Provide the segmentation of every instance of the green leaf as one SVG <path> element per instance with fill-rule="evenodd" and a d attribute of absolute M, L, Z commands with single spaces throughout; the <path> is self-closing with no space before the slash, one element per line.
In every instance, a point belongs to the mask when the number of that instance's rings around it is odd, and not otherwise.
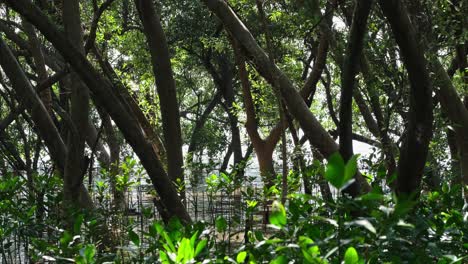
<path fill-rule="evenodd" d="M 345 254 L 344 259 L 345 264 L 354 264 L 358 263 L 359 259 L 358 253 L 354 247 L 350 247 L 346 250 Z"/>
<path fill-rule="evenodd" d="M 364 201 L 382 201 L 384 198 L 384 196 L 381 191 L 376 188 L 374 188 L 371 192 L 364 194 L 358 198 L 361 200 Z"/>
<path fill-rule="evenodd" d="M 218 216 L 215 221 L 215 225 L 218 232 L 222 232 L 226 231 L 228 224 L 225 218 L 221 216 Z"/>
<path fill-rule="evenodd" d="M 67 231 L 65 231 L 60 239 L 60 243 L 62 247 L 67 247 L 68 245 L 73 239 L 72 235 Z"/>
<path fill-rule="evenodd" d="M 174 253 L 172 252 L 176 252 L 175 246 L 174 245 L 171 239 L 167 233 L 164 229 L 164 228 L 159 222 L 155 222 L 153 225 L 159 235 L 163 237 L 165 239 L 167 247 L 168 247 L 168 251 Z"/>
<path fill-rule="evenodd" d="M 348 161 L 345 167 L 345 173 L 343 181 L 344 181 L 343 184 L 348 182 L 349 181 L 353 178 L 357 171 L 357 159 L 359 155 L 353 155 Z"/>
<path fill-rule="evenodd" d="M 190 240 L 184 237 L 180 243 L 177 253 L 176 261 L 179 263 L 180 262 L 184 263 L 189 261 L 193 259 L 193 252 L 191 247 L 190 246 Z M 184 260 L 184 262 L 181 261 Z"/>
<path fill-rule="evenodd" d="M 176 252 L 175 246 L 174 245 L 171 239 L 167 233 L 168 232 L 164 232 L 160 235 L 162 235 L 166 242 L 166 246 L 167 245 L 169 250 L 168 251 L 172 252 Z"/>
<path fill-rule="evenodd" d="M 190 239 L 190 246 L 193 248 L 195 248 L 195 244 L 198 237 L 198 235 L 199 231 L 197 230 L 192 236 Z"/>
<path fill-rule="evenodd" d="M 159 255 L 159 259 L 161 263 L 166 264 L 167 264 L 171 263 L 168 256 L 167 255 L 164 251 L 160 251 Z"/>
<path fill-rule="evenodd" d="M 94 257 L 96 253 L 96 249 L 94 245 L 90 244 L 88 244 L 84 249 L 83 253 L 83 257 L 86 259 L 87 263 L 94 263 Z"/>
<path fill-rule="evenodd" d="M 308 263 L 315 263 L 316 258 L 317 258 L 320 253 L 320 251 L 318 247 L 314 242 L 313 240 L 309 238 L 304 236 L 300 236 L 299 238 L 299 242 L 303 256 Z"/>
<path fill-rule="evenodd" d="M 258 230 L 256 230 L 255 232 L 254 230 L 255 239 L 259 241 L 265 240 L 264 239 L 264 237 L 262 232 Z"/>
<path fill-rule="evenodd" d="M 246 251 L 242 251 L 238 253 L 236 259 L 237 263 L 244 263 L 245 260 L 247 256 L 247 252 Z"/>
<path fill-rule="evenodd" d="M 270 224 L 274 225 L 280 228 L 284 227 L 286 224 L 286 212 L 284 206 L 278 201 L 274 201 L 272 205 L 272 212 L 269 217 Z"/>
<path fill-rule="evenodd" d="M 158 233 L 158 232 L 155 225 L 156 225 L 154 222 L 153 224 L 149 226 L 149 233 L 151 237 L 156 238 L 156 237 Z"/>
<path fill-rule="evenodd" d="M 285 257 L 287 256 L 281 255 L 277 257 L 270 262 L 270 264 L 284 264 L 288 263 L 288 259 Z"/>
<path fill-rule="evenodd" d="M 334 152 L 328 159 L 328 161 L 325 173 L 325 179 L 331 183 L 335 188 L 340 189 L 343 185 L 344 183 L 345 165 L 344 161 L 339 153 L 340 152 Z"/>
<path fill-rule="evenodd" d="M 131 241 L 137 246 L 141 245 L 140 244 L 140 240 L 139 237 L 133 230 L 129 230 L 129 237 L 130 241 Z"/>
<path fill-rule="evenodd" d="M 208 241 L 204 239 L 205 240 L 201 240 L 197 245 L 194 253 L 194 257 L 197 257 L 206 246 Z"/>
<path fill-rule="evenodd" d="M 73 228 L 74 234 L 80 234 L 82 224 L 84 220 L 84 216 L 85 215 L 82 214 L 78 215 L 78 216 L 74 222 L 74 226 Z"/>

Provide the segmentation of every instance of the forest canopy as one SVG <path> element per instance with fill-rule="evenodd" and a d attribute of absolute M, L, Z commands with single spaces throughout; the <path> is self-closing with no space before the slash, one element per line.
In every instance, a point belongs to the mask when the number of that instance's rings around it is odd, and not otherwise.
<path fill-rule="evenodd" d="M 105 0 L 0 0 L 0 263 L 454 263 L 464 263 L 468 258 L 468 62 L 467 1 L 453 0 Z"/>

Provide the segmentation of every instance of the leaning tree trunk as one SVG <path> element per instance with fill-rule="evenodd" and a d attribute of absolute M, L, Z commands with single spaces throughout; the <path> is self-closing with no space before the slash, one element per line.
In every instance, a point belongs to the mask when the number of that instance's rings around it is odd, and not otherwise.
<path fill-rule="evenodd" d="M 23 21 L 24 30 L 27 35 L 30 49 L 34 62 L 38 76 L 38 82 L 36 83 L 41 83 L 47 80 L 48 76 L 45 62 L 44 55 L 41 48 L 41 44 L 37 36 L 36 32 L 34 28 L 29 22 Z M 38 92 L 43 103 L 47 110 L 51 113 L 52 109 L 52 99 L 50 86 Z"/>
<path fill-rule="evenodd" d="M 451 147 L 451 151 L 456 152 L 451 154 L 456 154 L 459 159 L 457 163 L 460 165 L 460 169 L 462 176 L 458 183 L 463 183 L 464 185 L 468 185 L 468 111 L 453 85 L 452 81 L 440 62 L 435 58 L 431 63 L 437 81 L 437 85 L 440 87 L 437 93 L 441 105 L 449 119 L 452 122 L 455 133 L 453 140 L 455 144 L 456 148 Z M 464 197 L 468 202 L 468 192 L 464 192 Z"/>
<path fill-rule="evenodd" d="M 244 104 L 247 118 L 245 126 L 250 139 L 251 139 L 257 158 L 259 164 L 260 174 L 267 189 L 273 186 L 273 181 L 276 174 L 274 169 L 273 156 L 273 152 L 276 145 L 280 138 L 282 127 L 276 126 L 271 132 L 267 139 L 262 139 L 258 131 L 258 126 L 250 84 L 244 58 L 237 46 L 236 43 L 233 43 L 236 63 L 238 68 L 238 72 L 241 83 L 244 100 Z"/>
<path fill-rule="evenodd" d="M 341 91 L 339 119 L 339 131 L 340 153 L 346 163 L 353 156 L 353 151 L 352 118 L 352 109 L 353 91 L 356 84 L 356 76 L 358 72 L 358 67 L 361 55 L 365 35 L 367 31 L 367 21 L 372 5 L 372 0 L 365 0 L 361 1 L 357 1 L 354 12 L 349 40 L 343 67 L 341 83 L 342 87 Z M 359 195 L 359 183 L 355 182 L 346 188 L 345 192 L 353 196 Z"/>
<path fill-rule="evenodd" d="M 432 136 L 432 123 L 433 119 L 432 106 L 432 86 L 430 80 L 426 61 L 422 50 L 416 38 L 416 33 L 410 20 L 406 9 L 402 2 L 398 0 L 379 0 L 380 6 L 392 29 L 393 34 L 399 47 L 402 58 L 408 72 L 410 84 L 410 101 L 409 118 L 407 128 L 407 134 L 401 147 L 396 188 L 396 193 L 406 195 L 419 194 L 420 185 L 428 152 L 429 143 Z"/>
<path fill-rule="evenodd" d="M 154 77 L 155 77 L 160 107 L 168 165 L 168 174 L 172 181 L 184 184 L 183 158 L 182 147 L 182 136 L 180 124 L 180 119 L 179 106 L 177 98 L 177 93 L 171 65 L 169 51 L 165 35 L 159 18 L 152 2 L 144 0 L 135 0 L 135 2 L 148 44 L 152 62 Z M 185 192 L 182 191 L 181 196 L 185 199 Z"/>

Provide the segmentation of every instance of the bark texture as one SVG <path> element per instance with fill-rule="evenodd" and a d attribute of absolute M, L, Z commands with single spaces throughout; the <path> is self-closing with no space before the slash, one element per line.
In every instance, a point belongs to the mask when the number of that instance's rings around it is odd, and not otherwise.
<path fill-rule="evenodd" d="M 409 103 L 410 107 L 408 116 L 407 133 L 400 152 L 396 190 L 398 194 L 410 195 L 414 193 L 418 194 L 425 164 L 428 153 L 428 147 L 432 134 L 432 123 L 433 119 L 432 106 L 432 88 L 427 67 L 427 63 L 422 50 L 418 43 L 417 36 L 409 17 L 406 9 L 402 2 L 398 0 L 379 0 L 380 7 L 389 23 L 392 29 L 393 34 L 400 49 L 403 61 L 408 73 L 410 84 L 410 94 Z"/>
<path fill-rule="evenodd" d="M 339 132 L 340 152 L 345 161 L 349 160 L 353 154 L 352 135 L 352 106 L 353 92 L 356 81 L 356 76 L 358 72 L 358 67 L 361 56 L 365 34 L 367 31 L 367 19 L 371 10 L 372 2 L 371 0 L 364 0 L 362 1 L 357 1 L 354 12 L 352 25 L 344 62 L 341 81 L 342 87 L 341 91 Z"/>
<path fill-rule="evenodd" d="M 365 35 L 367 31 L 367 21 L 372 5 L 372 0 L 364 0 L 356 2 L 351 28 L 350 36 L 348 42 L 341 79 L 342 88 L 341 89 L 340 107 L 339 118 L 339 133 L 340 153 L 345 161 L 346 162 L 353 156 L 352 107 L 353 95 L 356 83 L 356 76 L 358 72 L 358 67 L 362 52 Z M 355 196 L 359 193 L 359 184 L 355 182 L 345 189 L 348 194 Z"/>
<path fill-rule="evenodd" d="M 66 206 L 75 207 L 77 197 L 79 197 L 79 187 L 83 180 L 86 170 L 86 166 L 84 156 L 86 133 L 89 123 L 89 91 L 87 87 L 83 85 L 78 75 L 73 70 L 69 76 L 68 82 L 70 86 L 71 94 L 70 101 L 71 99 L 71 119 L 73 128 L 68 130 L 67 146 L 68 150 L 64 174 L 64 199 Z M 77 51 L 84 55 L 79 2 L 78 0 L 64 0 L 62 6 L 62 17 L 66 36 L 70 42 L 74 44 Z"/>
<path fill-rule="evenodd" d="M 180 123 L 180 116 L 177 97 L 177 93 L 170 60 L 170 56 L 165 34 L 153 4 L 152 1 L 142 0 L 135 0 L 135 4 L 137 8 L 140 19 L 143 25 L 144 31 L 148 44 L 152 62 L 154 76 L 156 81 L 157 91 L 159 97 L 159 101 L 162 120 L 165 146 L 167 154 L 168 170 L 168 174 L 172 181 L 177 181 L 184 182 L 182 142 L 182 137 Z"/>

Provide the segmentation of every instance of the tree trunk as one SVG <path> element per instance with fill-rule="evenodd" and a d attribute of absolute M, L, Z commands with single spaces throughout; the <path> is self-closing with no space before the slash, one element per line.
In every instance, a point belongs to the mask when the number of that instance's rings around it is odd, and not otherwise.
<path fill-rule="evenodd" d="M 431 66 L 434 72 L 439 88 L 436 92 L 442 107 L 450 120 L 452 122 L 455 133 L 456 149 L 450 151 L 457 151 L 458 161 L 460 165 L 461 173 L 462 174 L 459 183 L 463 183 L 464 185 L 468 185 L 468 110 L 457 92 L 449 76 L 440 62 L 436 58 L 431 62 Z M 468 200 L 468 192 L 464 192 L 464 197 L 467 202 Z"/>
<path fill-rule="evenodd" d="M 44 56 L 42 52 L 41 44 L 33 27 L 29 22 L 23 21 L 24 30 L 27 35 L 31 53 L 32 55 L 38 76 L 38 82 L 36 83 L 41 83 L 47 80 L 48 76 L 45 63 Z M 39 93 L 41 100 L 50 114 L 52 110 L 51 104 L 52 105 L 51 89 L 49 87 L 40 91 Z"/>
<path fill-rule="evenodd" d="M 410 82 L 410 101 L 409 118 L 407 128 L 407 134 L 402 145 L 398 167 L 398 173 L 396 187 L 396 193 L 406 195 L 419 194 L 420 185 L 425 164 L 428 152 L 428 147 L 432 134 L 432 124 L 433 118 L 432 107 L 432 89 L 426 62 L 423 52 L 416 38 L 416 33 L 410 21 L 405 6 L 398 0 L 379 0 L 380 6 L 391 27 L 407 70 Z"/>
<path fill-rule="evenodd" d="M 274 184 L 274 180 L 276 176 L 273 159 L 273 149 L 265 147 L 262 147 L 255 149 L 259 165 L 260 173 L 262 177 L 264 183 L 267 189 L 271 188 Z"/>
<path fill-rule="evenodd" d="M 278 126 L 274 128 L 267 140 L 263 140 L 258 132 L 258 123 L 257 123 L 253 100 L 251 92 L 250 83 L 245 65 L 245 60 L 235 44 L 233 46 L 235 50 L 235 58 L 238 69 L 238 72 L 241 83 L 244 100 L 244 105 L 247 118 L 245 126 L 250 139 L 251 139 L 258 161 L 261 176 L 266 187 L 269 188 L 273 186 L 273 182 L 272 177 L 276 176 L 272 157 L 274 149 L 280 137 L 280 127 Z"/>
<path fill-rule="evenodd" d="M 105 113 L 101 113 L 102 120 L 105 132 L 107 136 L 107 140 L 110 152 L 109 176 L 110 178 L 111 188 L 114 200 L 113 204 L 116 209 L 123 211 L 126 209 L 125 190 L 119 189 L 116 185 L 116 178 L 119 174 L 120 156 L 120 144 L 115 131 L 111 123 L 110 117 Z"/>
<path fill-rule="evenodd" d="M 244 172 L 244 168 L 239 168 L 235 167 L 242 161 L 242 149 L 240 133 L 238 125 L 238 119 L 236 115 L 233 111 L 235 110 L 233 106 L 235 102 L 235 93 L 233 83 L 233 76 L 234 78 L 233 67 L 228 60 L 227 54 L 223 53 L 217 56 L 219 67 L 219 74 L 210 60 L 211 56 L 206 56 L 203 60 L 203 64 L 212 77 L 217 90 L 225 101 L 223 105 L 227 112 L 231 133 L 231 149 L 234 155 L 234 166 L 237 170 L 236 172 L 238 177 L 242 178 Z"/>
<path fill-rule="evenodd" d="M 85 131 L 88 129 L 89 107 L 89 92 L 86 86 L 83 85 L 79 77 L 75 72 L 71 72 L 68 77 L 71 91 L 71 117 L 73 124 L 73 128 L 68 131 L 67 145 L 68 151 L 64 174 L 64 202 L 68 209 L 78 209 L 77 202 L 79 198 L 79 187 L 84 177 L 86 171 L 84 153 L 86 135 Z M 81 24 L 80 9 L 78 0 L 64 0 L 62 7 L 63 15 L 62 17 L 66 36 L 74 44 L 76 49 L 82 54 L 84 53 Z"/>
<path fill-rule="evenodd" d="M 319 173 L 318 175 L 320 192 L 322 196 L 322 199 L 327 202 L 333 202 L 333 195 L 332 195 L 330 187 L 328 183 L 324 178 L 324 175 L 323 175 Z M 312 146 L 311 145 L 314 160 L 318 161 L 321 165 L 323 162 L 323 156 Z"/>
<path fill-rule="evenodd" d="M 352 25 L 344 62 L 342 70 L 341 85 L 342 85 L 340 102 L 339 129 L 340 153 L 345 161 L 349 160 L 353 154 L 352 135 L 352 104 L 353 92 L 356 80 L 356 76 L 358 72 L 358 67 L 362 51 L 363 44 L 367 26 L 367 19 L 369 15 L 372 3 L 372 0 L 366 0 L 362 1 L 357 1 L 354 12 Z"/>
<path fill-rule="evenodd" d="M 168 174 L 172 181 L 182 183 L 184 182 L 182 143 L 182 136 L 180 124 L 180 119 L 179 106 L 177 98 L 177 93 L 170 60 L 170 56 L 166 39 L 159 17 L 156 13 L 153 2 L 145 0 L 135 0 L 135 2 L 148 44 L 151 56 L 154 76 L 155 77 L 162 119 L 165 145 L 167 154 L 168 168 Z M 180 195 L 185 198 L 184 191 Z"/>
<path fill-rule="evenodd" d="M 365 0 L 361 1 L 357 1 L 354 12 L 352 25 L 344 62 L 341 80 L 342 87 L 341 91 L 339 119 L 339 131 L 340 153 L 346 163 L 353 156 L 352 113 L 352 108 L 353 92 L 356 80 L 356 76 L 358 72 L 358 67 L 361 55 L 365 35 L 367 31 L 367 19 L 369 15 L 372 4 L 372 0 Z M 353 196 L 357 196 L 360 192 L 358 183 L 356 181 L 344 190 L 347 193 Z"/>
<path fill-rule="evenodd" d="M 232 67 L 224 56 L 220 58 L 221 82 L 222 84 L 221 89 L 225 104 L 228 116 L 229 124 L 231 132 L 231 143 L 234 159 L 234 171 L 240 180 L 243 176 L 243 168 L 236 167 L 243 161 L 241 139 L 238 123 L 238 119 L 236 113 L 234 113 L 235 109 L 234 107 L 235 99 L 235 95 L 233 83 L 233 78 L 234 76 Z"/>

